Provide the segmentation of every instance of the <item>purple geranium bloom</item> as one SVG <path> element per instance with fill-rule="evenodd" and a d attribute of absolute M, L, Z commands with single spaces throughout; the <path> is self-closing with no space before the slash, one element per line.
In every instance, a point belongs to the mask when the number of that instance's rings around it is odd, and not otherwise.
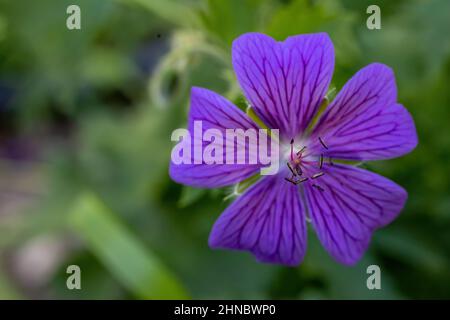
<path fill-rule="evenodd" d="M 306 221 L 310 221 L 325 249 L 339 262 L 351 265 L 359 260 L 367 248 L 373 232 L 394 220 L 405 204 L 407 193 L 402 187 L 379 175 L 344 163 L 339 160 L 364 161 L 386 159 L 400 156 L 413 150 L 417 144 L 417 135 L 411 115 L 398 101 L 393 71 L 383 64 L 375 63 L 363 68 L 352 77 L 313 125 L 312 121 L 325 98 L 334 68 L 334 51 L 332 43 L 326 33 L 291 36 L 281 43 L 263 34 L 247 33 L 234 40 L 232 48 L 232 61 L 240 86 L 258 117 L 270 128 L 280 130 L 281 166 L 277 174 L 262 177 L 234 201 L 216 221 L 209 238 L 209 245 L 214 248 L 224 248 L 251 251 L 259 261 L 298 266 L 305 255 L 307 234 Z M 192 130 L 192 121 L 203 120 L 203 130 L 214 128 L 224 131 L 228 128 L 259 128 L 252 119 L 226 99 L 206 89 L 192 88 L 188 130 Z M 191 164 L 176 165 L 171 162 L 170 175 L 175 181 L 192 186 L 210 188 L 231 185 L 257 174 L 261 165 L 225 164 L 221 165 Z"/>

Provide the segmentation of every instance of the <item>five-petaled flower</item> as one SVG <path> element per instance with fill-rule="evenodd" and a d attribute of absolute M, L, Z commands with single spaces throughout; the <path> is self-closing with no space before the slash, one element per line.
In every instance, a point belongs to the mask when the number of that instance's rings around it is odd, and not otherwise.
<path fill-rule="evenodd" d="M 379 175 L 344 163 L 339 160 L 366 161 L 394 158 L 410 152 L 417 144 L 417 135 L 411 115 L 397 100 L 397 92 L 393 71 L 388 67 L 377 62 L 364 67 L 351 78 L 312 126 L 312 121 L 324 99 L 330 83 L 334 67 L 334 49 L 331 41 L 325 33 L 292 36 L 280 43 L 263 34 L 247 33 L 234 40 L 232 48 L 232 62 L 241 88 L 258 117 L 270 128 L 280 130 L 280 160 L 283 164 L 277 175 L 263 176 L 234 201 L 222 214 L 214 225 L 209 238 L 209 245 L 214 248 L 224 248 L 250 251 L 261 261 L 295 266 L 302 262 L 306 249 L 307 230 L 306 221 L 310 221 L 325 249 L 339 262 L 351 265 L 359 260 L 367 248 L 373 232 L 394 220 L 405 204 L 407 193 L 402 187 Z M 205 129 L 213 127 L 222 131 L 228 128 L 259 128 L 252 119 L 226 99 L 206 89 L 192 88 L 189 121 L 202 120 Z M 235 184 L 256 174 L 260 166 L 237 164 L 188 164 L 176 165 L 171 163 L 170 176 L 177 182 L 193 186 L 211 188 Z"/>

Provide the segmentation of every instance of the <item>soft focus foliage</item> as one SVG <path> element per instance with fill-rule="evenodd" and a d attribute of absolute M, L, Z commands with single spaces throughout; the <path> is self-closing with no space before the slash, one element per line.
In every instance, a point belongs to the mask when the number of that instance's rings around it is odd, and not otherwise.
<path fill-rule="evenodd" d="M 450 298 L 450 125 L 450 37 L 450 2 L 446 0 L 413 1 L 301 0 L 108 0 L 60 0 L 14 1 L 0 0 L 0 298 L 28 297 L 49 298 L 180 298 L 348 298 L 365 299 L 394 298 Z M 415 119 L 419 137 L 419 147 L 408 156 L 384 162 L 366 163 L 362 165 L 391 179 L 408 190 L 409 198 L 403 213 L 393 224 L 377 232 L 367 254 L 355 267 L 346 267 L 332 261 L 311 232 L 305 263 L 297 268 L 259 264 L 247 253 L 210 250 L 207 245 L 208 234 L 214 221 L 232 199 L 224 200 L 233 190 L 199 190 L 175 184 L 168 176 L 172 129 L 185 126 L 190 86 L 194 85 L 211 89 L 229 98 L 242 108 L 246 106 L 231 67 L 230 44 L 237 35 L 251 31 L 264 32 L 280 40 L 291 34 L 327 31 L 336 47 L 336 64 L 332 87 L 339 89 L 352 74 L 368 63 L 381 62 L 391 66 L 396 74 L 400 102 L 406 106 Z M 67 5 L 80 4 L 82 15 L 82 30 L 68 31 L 65 25 Z M 78 264 L 82 271 L 82 291 L 66 290 L 66 266 Z M 366 267 L 377 263 L 382 269 L 382 291 L 366 289 Z M 366 7 L 378 3 L 382 13 L 382 30 L 366 29 Z M 40 274 L 42 259 L 33 259 L 23 268 L 29 250 L 42 250 L 53 264 Z"/>

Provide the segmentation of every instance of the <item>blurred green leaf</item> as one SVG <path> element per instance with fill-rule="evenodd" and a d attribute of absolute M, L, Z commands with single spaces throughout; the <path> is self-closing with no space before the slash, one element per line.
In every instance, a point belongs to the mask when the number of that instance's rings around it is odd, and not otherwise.
<path fill-rule="evenodd" d="M 200 198 L 206 194 L 207 190 L 205 189 L 194 188 L 186 186 L 184 186 L 179 200 L 178 203 L 181 208 L 187 207 L 188 206 L 194 203 L 200 199 Z"/>
<path fill-rule="evenodd" d="M 389 275 L 389 269 L 378 261 L 374 257 L 369 250 L 357 264 L 353 266 L 346 266 L 338 263 L 334 260 L 331 257 L 322 246 L 316 236 L 310 232 L 310 237 L 308 237 L 308 253 L 303 266 L 299 269 L 304 273 L 317 276 L 325 282 L 326 290 L 323 290 L 328 293 L 328 298 L 337 299 L 400 299 L 402 296 L 395 286 L 394 281 Z M 367 268 L 370 265 L 379 265 L 382 273 L 381 278 L 381 290 L 369 290 L 366 285 L 367 277 L 368 279 Z"/>
<path fill-rule="evenodd" d="M 7 300 L 20 299 L 21 297 L 20 295 L 13 286 L 7 276 L 3 271 L 4 270 L 0 269 L 0 300 Z M 4 261 L 0 260 L 0 265 L 4 264 L 2 262 Z"/>
<path fill-rule="evenodd" d="M 450 138 L 448 122 L 450 115 L 450 39 L 445 31 L 449 29 L 449 0 L 378 0 L 382 15 L 382 30 L 368 30 L 366 26 L 368 0 L 115 0 L 76 0 L 0 1 L 0 157 L 14 164 L 12 170 L 23 161 L 42 162 L 41 171 L 45 181 L 35 192 L 39 198 L 11 221 L 0 212 L 0 250 L 13 254 L 21 244 L 37 235 L 67 233 L 68 214 L 72 225 L 87 245 L 69 252 L 67 263 L 83 265 L 83 292 L 67 292 L 65 267 L 44 288 L 33 288 L 39 297 L 48 295 L 65 298 L 122 298 L 155 296 L 159 291 L 149 273 L 160 267 L 179 292 L 184 292 L 159 260 L 180 277 L 194 298 L 404 298 L 450 298 L 450 279 L 447 270 L 450 263 L 450 179 Z M 254 180 L 250 179 L 236 186 L 205 191 L 180 185 L 170 180 L 168 172 L 171 131 L 186 124 L 190 87 L 204 87 L 223 95 L 244 111 L 247 107 L 231 63 L 231 43 L 237 36 L 252 31 L 265 32 L 280 40 L 293 35 L 312 32 L 327 32 L 333 41 L 336 55 L 332 87 L 339 89 L 360 67 L 376 61 L 389 65 L 395 73 L 400 103 L 407 107 L 415 121 L 420 141 L 417 149 L 401 158 L 364 164 L 364 168 L 380 173 L 405 188 L 409 195 L 407 204 L 394 225 L 375 233 L 371 246 L 361 262 L 353 267 L 338 265 L 326 252 L 314 236 L 309 243 L 305 262 L 297 268 L 260 264 L 249 253 L 209 249 L 207 241 L 213 223 L 232 200 L 223 201 L 224 196 L 242 192 Z M 65 8 L 74 2 L 82 8 L 82 32 L 65 29 Z M 382 291 L 370 291 L 365 287 L 366 265 L 379 264 L 382 271 Z M 2 272 L 0 276 L 0 297 L 14 297 L 15 279 Z M 66 208 L 85 190 L 92 190 L 108 205 L 108 210 L 92 194 L 79 200 L 77 212 Z M 24 137 L 32 152 L 23 152 L 19 141 Z M 2 202 L 1 210 L 12 210 Z M 24 205 L 18 197 L 14 203 Z M 24 130 L 27 123 L 33 131 Z M 33 181 L 27 176 L 24 183 Z"/>
<path fill-rule="evenodd" d="M 281 7 L 274 15 L 267 28 L 267 32 L 278 40 L 282 41 L 289 36 L 304 33 L 309 33 L 321 31 L 324 23 L 332 22 L 336 17 L 336 13 L 329 10 L 323 5 L 323 2 L 319 3 L 312 3 L 312 1 L 304 0 L 294 0 L 288 5 Z M 292 23 L 297 20 L 300 23 Z"/>
<path fill-rule="evenodd" d="M 187 298 L 187 293 L 181 284 L 162 264 L 157 257 L 151 254 L 114 216 L 93 194 L 86 194 L 81 196 L 76 203 L 69 219 L 76 232 L 85 240 L 87 245 L 106 267 L 119 281 L 139 298 L 144 299 L 180 299 Z"/>
<path fill-rule="evenodd" d="M 336 66 L 354 66 L 356 61 L 359 56 L 359 48 L 354 33 L 354 14 L 343 9 L 339 1 L 329 0 L 314 1 L 304 0 L 294 0 L 285 5 L 280 7 L 273 15 L 272 19 L 267 23 L 265 32 L 282 42 L 287 37 L 300 34 L 322 32 L 327 32 L 330 36 L 333 42 L 336 55 Z M 341 70 L 338 67 L 332 81 L 343 82 L 339 80 Z"/>
<path fill-rule="evenodd" d="M 416 1 L 403 2 L 400 8 L 392 15 L 383 20 L 381 32 L 373 32 L 360 24 L 361 32 L 360 37 L 361 41 L 367 48 L 367 58 L 387 63 L 396 70 L 396 75 L 400 83 L 413 84 L 420 87 L 424 80 L 428 80 L 439 72 L 450 52 L 450 40 L 447 33 L 442 30 L 450 30 L 450 20 L 447 15 L 450 10 L 450 1 L 444 0 Z M 417 88 L 411 88 L 416 92 Z M 383 7 L 383 16 L 385 11 Z"/>
<path fill-rule="evenodd" d="M 197 25 L 197 17 L 194 11 L 189 5 L 182 2 L 178 0 L 119 0 L 128 3 L 132 3 L 140 5 L 156 15 L 176 25 L 185 26 L 183 27 Z"/>
<path fill-rule="evenodd" d="M 2 41 L 5 35 L 7 26 L 6 27 L 6 22 L 3 16 L 1 14 L 0 17 L 0 42 Z"/>
<path fill-rule="evenodd" d="M 429 272 L 443 272 L 448 269 L 445 257 L 439 252 L 438 248 L 433 247 L 425 241 L 420 241 L 420 237 L 411 232 L 406 232 L 402 230 L 389 229 L 379 231 L 379 236 L 376 238 L 380 246 L 387 253 L 398 259 L 404 260 L 406 263 L 410 263 Z"/>
<path fill-rule="evenodd" d="M 272 1 L 266 1 L 262 2 L 258 0 L 206 0 L 207 7 L 201 14 L 204 29 L 213 35 L 228 49 L 234 39 L 243 33 L 254 31 L 261 31 L 265 22 L 271 14 Z"/>

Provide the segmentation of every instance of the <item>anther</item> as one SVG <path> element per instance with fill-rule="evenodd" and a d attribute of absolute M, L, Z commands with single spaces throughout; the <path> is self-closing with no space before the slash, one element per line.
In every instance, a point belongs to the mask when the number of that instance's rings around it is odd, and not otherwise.
<path fill-rule="evenodd" d="M 328 148 L 327 146 L 321 138 L 320 136 L 319 138 L 318 138 L 320 142 L 325 149 L 329 149 Z"/>
<path fill-rule="evenodd" d="M 319 168 L 322 169 L 323 165 L 323 154 L 320 155 L 319 164 Z"/>
<path fill-rule="evenodd" d="M 285 176 L 285 180 L 295 185 L 296 185 L 296 182 L 293 180 L 289 178 L 286 178 Z"/>
<path fill-rule="evenodd" d="M 304 146 L 298 151 L 296 152 L 298 153 L 296 153 L 298 157 L 306 148 L 306 146 Z"/>
<path fill-rule="evenodd" d="M 320 172 L 318 173 L 313 175 L 311 178 L 314 179 L 318 178 L 324 175 L 324 172 Z"/>
<path fill-rule="evenodd" d="M 287 162 L 287 165 L 292 174 L 295 176 L 298 175 L 296 173 L 289 162 Z"/>
<path fill-rule="evenodd" d="M 298 179 L 300 180 L 296 181 L 296 184 L 299 184 L 304 182 L 308 180 L 308 178 L 304 177 L 306 178 Z"/>
<path fill-rule="evenodd" d="M 323 192 L 325 190 L 323 188 L 318 185 L 314 184 L 312 186 Z"/>

